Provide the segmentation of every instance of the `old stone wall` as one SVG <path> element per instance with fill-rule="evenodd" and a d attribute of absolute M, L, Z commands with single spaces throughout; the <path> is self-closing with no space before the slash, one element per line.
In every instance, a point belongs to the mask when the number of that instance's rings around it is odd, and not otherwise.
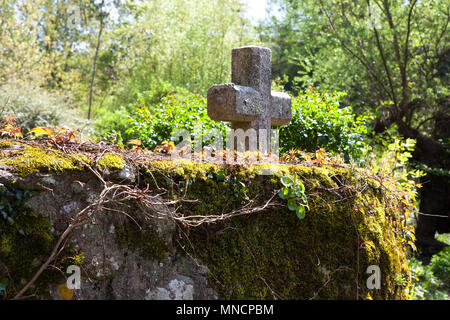
<path fill-rule="evenodd" d="M 261 166 L 232 166 L 175 162 L 148 157 L 143 153 L 119 150 L 97 150 L 92 146 L 70 152 L 24 143 L 6 141 L 0 144 L 0 263 L 0 279 L 9 279 L 5 298 L 14 298 L 23 290 L 21 297 L 44 299 L 352 299 L 358 298 L 391 299 L 407 298 L 411 277 L 406 261 L 408 237 L 404 224 L 409 208 L 391 186 L 382 185 L 383 179 L 366 175 L 361 170 L 334 164 L 278 165 L 272 175 L 261 175 Z M 289 176 L 305 185 L 302 193 L 308 209 L 301 220 L 290 208 L 290 204 L 277 194 L 282 186 L 280 179 Z M 65 272 L 70 264 L 81 267 L 81 288 L 68 294 L 63 285 L 69 275 Z M 373 290 L 366 286 L 367 268 L 374 265 L 381 269 L 381 288 Z M 29 287 L 30 282 L 43 265 L 45 269 Z M 48 262 L 55 248 L 58 254 Z"/>

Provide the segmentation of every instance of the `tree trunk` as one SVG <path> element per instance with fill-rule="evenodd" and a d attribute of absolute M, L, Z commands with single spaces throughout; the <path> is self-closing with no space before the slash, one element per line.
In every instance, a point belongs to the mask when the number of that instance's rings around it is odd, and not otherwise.
<path fill-rule="evenodd" d="M 93 68 L 91 78 L 90 88 L 89 97 L 88 119 L 90 119 L 91 115 L 92 99 L 93 95 L 93 89 L 97 63 L 98 53 L 101 41 L 101 37 L 103 29 L 104 22 L 103 17 L 100 21 L 100 26 L 97 41 L 94 58 L 93 64 Z"/>
<path fill-rule="evenodd" d="M 416 232 L 416 245 L 420 250 L 424 262 L 428 262 L 432 255 L 443 249 L 445 244 L 435 240 L 435 233 L 450 233 L 450 178 L 447 176 L 441 176 L 429 173 L 421 179 L 422 188 L 419 189 L 420 203 L 419 209 L 420 211 L 418 218 Z M 411 138 L 416 139 L 416 148 L 412 155 L 412 159 L 425 164 L 430 167 L 440 167 L 446 170 L 450 169 L 450 157 L 443 146 L 433 139 L 408 126 L 403 122 L 397 121 L 400 134 L 407 138 Z"/>

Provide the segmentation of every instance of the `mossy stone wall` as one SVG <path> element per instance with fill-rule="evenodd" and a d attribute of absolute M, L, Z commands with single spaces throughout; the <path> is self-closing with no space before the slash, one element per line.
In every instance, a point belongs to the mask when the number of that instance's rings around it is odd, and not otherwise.
<path fill-rule="evenodd" d="M 362 171 L 340 166 L 277 165 L 272 175 L 261 175 L 265 165 L 243 166 L 222 166 L 184 162 L 154 161 L 140 157 L 138 161 L 130 161 L 131 152 L 109 152 L 100 157 L 95 152 L 65 153 L 60 150 L 49 150 L 21 143 L 1 141 L 0 148 L 1 183 L 8 184 L 15 180 L 18 186 L 35 188 L 39 199 L 49 199 L 52 190 L 64 189 L 55 198 L 56 203 L 48 203 L 55 215 L 72 199 L 78 209 L 84 202 L 95 198 L 101 184 L 89 169 L 98 169 L 107 181 L 126 166 L 133 170 L 137 178 L 135 182 L 125 181 L 154 192 L 164 187 L 168 192 L 162 197 L 166 200 L 184 199 L 177 211 L 185 216 L 195 215 L 215 216 L 243 208 L 263 206 L 281 187 L 280 178 L 284 176 L 296 176 L 305 185 L 309 209 L 302 221 L 288 209 L 284 200 L 275 195 L 273 200 L 277 204 L 264 210 L 192 228 L 173 221 L 166 221 L 170 225 L 163 235 L 152 221 L 141 229 L 123 219 L 104 220 L 100 230 L 114 241 L 114 262 L 103 261 L 112 271 L 94 278 L 104 284 L 112 281 L 115 285 L 103 286 L 96 297 L 107 298 L 115 295 L 107 290 L 122 291 L 119 287 L 131 277 L 141 274 L 140 281 L 135 280 L 137 294 L 120 292 L 116 297 L 159 297 L 158 288 L 175 276 L 178 282 L 203 293 L 196 298 L 252 299 L 407 299 L 410 274 L 406 262 L 407 249 L 404 235 L 400 229 L 406 208 L 400 201 L 388 195 L 379 182 L 364 175 Z M 27 208 L 27 221 L 19 222 L 25 233 L 11 235 L 6 222 L 0 220 L 0 257 L 11 266 L 11 276 L 19 278 L 27 277 L 17 260 L 29 266 L 37 249 L 42 260 L 61 230 L 54 227 L 55 220 L 43 218 L 42 207 Z M 75 257 L 85 254 L 80 264 L 87 268 L 101 246 L 97 244 L 87 248 L 94 237 L 81 239 L 84 231 L 79 231 L 71 241 L 81 247 L 67 255 Z M 381 270 L 381 289 L 368 290 L 366 268 L 371 265 L 379 266 Z M 38 285 L 43 289 L 40 298 L 45 298 L 45 292 L 51 277 L 44 278 Z M 49 175 L 53 181 L 50 188 L 36 186 L 48 184 Z M 138 210 L 134 206 L 129 213 L 132 217 Z M 78 182 L 82 191 L 71 187 Z M 203 267 L 201 272 L 196 269 L 199 263 Z M 203 285 L 211 288 L 205 291 Z M 21 254 L 32 255 L 25 258 Z"/>

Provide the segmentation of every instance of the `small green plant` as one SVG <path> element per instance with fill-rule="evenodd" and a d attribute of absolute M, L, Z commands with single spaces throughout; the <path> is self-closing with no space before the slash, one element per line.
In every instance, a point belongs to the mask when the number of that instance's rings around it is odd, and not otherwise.
<path fill-rule="evenodd" d="M 3 184 L 0 184 L 0 218 L 3 219 L 9 223 L 13 224 L 18 213 L 17 208 L 23 205 L 27 206 L 26 199 L 32 196 L 34 192 L 27 190 L 22 190 L 14 187 L 10 188 L 6 188 Z M 23 234 L 23 230 L 19 230 L 19 233 Z"/>
<path fill-rule="evenodd" d="M 305 217 L 306 209 L 308 206 L 307 201 L 307 197 L 305 193 L 305 188 L 303 184 L 295 174 L 294 179 L 287 176 L 280 177 L 280 180 L 283 186 L 278 194 L 280 198 L 287 201 L 287 203 L 289 210 L 294 211 L 299 219 L 303 219 Z"/>

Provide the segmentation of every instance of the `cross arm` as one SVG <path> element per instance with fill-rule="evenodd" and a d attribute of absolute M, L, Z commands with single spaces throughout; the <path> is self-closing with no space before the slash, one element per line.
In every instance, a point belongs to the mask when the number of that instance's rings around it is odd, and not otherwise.
<path fill-rule="evenodd" d="M 277 126 L 289 124 L 291 120 L 292 116 L 292 107 L 291 109 L 292 102 L 291 98 L 288 94 L 280 92 L 272 92 L 271 95 L 271 125 Z"/>
<path fill-rule="evenodd" d="M 250 122 L 263 112 L 262 98 L 259 92 L 249 87 L 241 86 L 233 84 L 225 84 L 221 85 L 214 85 L 208 90 L 207 97 L 207 101 L 208 115 L 211 119 L 219 121 L 242 122 Z"/>

